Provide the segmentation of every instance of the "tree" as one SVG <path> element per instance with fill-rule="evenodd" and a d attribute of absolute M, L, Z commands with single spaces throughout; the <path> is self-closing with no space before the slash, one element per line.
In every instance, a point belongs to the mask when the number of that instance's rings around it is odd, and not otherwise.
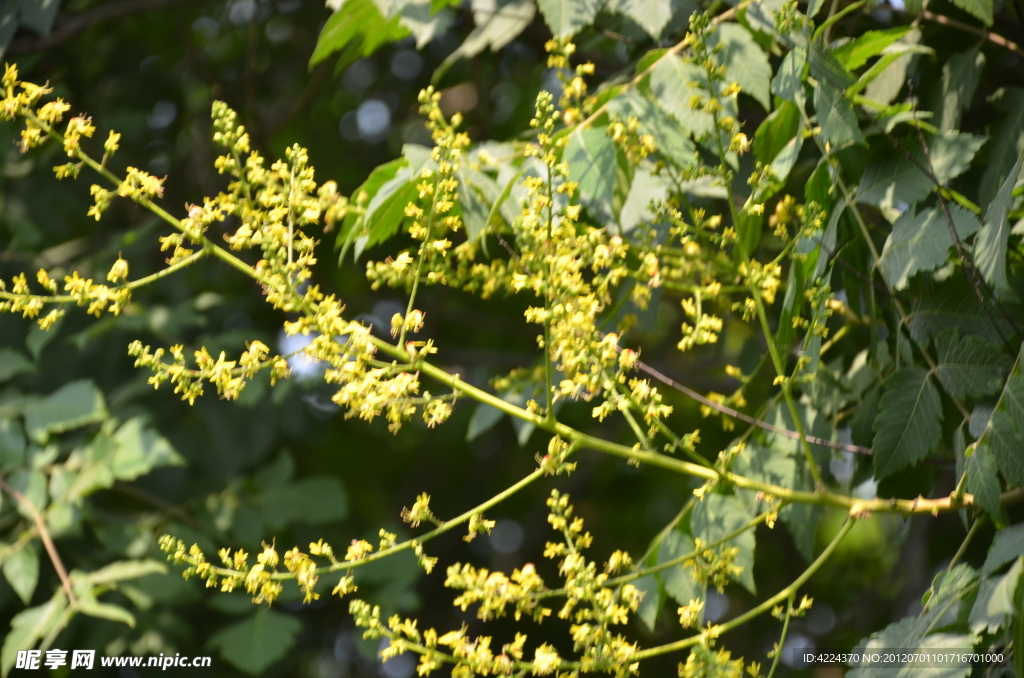
<path fill-rule="evenodd" d="M 341 661 L 319 649 L 340 628 L 358 627 L 365 659 L 354 670 L 399 675 L 567 675 L 678 671 L 683 676 L 767 674 L 804 668 L 815 647 L 944 654 L 924 661 L 942 675 L 1021 674 L 1024 463 L 1024 317 L 1019 182 L 1024 133 L 1016 71 L 1003 58 L 1021 48 L 983 25 L 1019 26 L 1017 8 L 964 2 L 938 8 L 783 2 L 669 6 L 663 3 L 506 3 L 345 2 L 335 5 L 312 51 L 310 81 L 287 108 L 267 104 L 258 73 L 295 66 L 290 54 L 277 63 L 259 42 L 284 43 L 301 31 L 282 9 L 243 1 L 194 18 L 200 60 L 228 63 L 244 44 L 246 72 L 233 87 L 181 78 L 187 105 L 159 97 L 145 121 L 158 134 L 186 112 L 178 145 L 194 148 L 194 187 L 174 183 L 175 145 L 164 140 L 142 170 L 139 118 L 123 135 L 80 111 L 71 94 L 30 83 L 14 64 L 5 70 L 3 113 L 19 148 L 4 174 L 30 177 L 8 193 L 9 268 L 3 288 L 2 417 L 3 573 L 20 600 L 3 602 L 12 622 L 0 662 L 6 674 L 21 650 L 95 646 L 107 654 L 208 654 L 247 674 L 324 674 Z M 333 71 L 364 96 L 388 59 L 393 79 L 342 118 L 340 131 L 368 153 L 325 182 L 312 166 L 344 167 L 348 154 L 281 142 L 289 134 L 316 139 L 318 102 L 307 123 L 296 122 Z M 427 132 L 387 133 L 426 58 L 435 68 L 412 109 Z M 82 244 L 71 238 L 87 216 L 118 227 Z M 212 107 L 211 146 L 198 140 L 195 111 Z M 852 659 L 856 676 L 899 669 Z M 517 74 L 500 50 L 531 56 Z M 219 95 L 242 97 L 245 121 Z"/>

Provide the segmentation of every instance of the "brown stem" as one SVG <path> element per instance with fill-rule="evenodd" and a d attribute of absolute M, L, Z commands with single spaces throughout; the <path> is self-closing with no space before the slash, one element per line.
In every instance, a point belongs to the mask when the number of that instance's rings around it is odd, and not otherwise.
<path fill-rule="evenodd" d="M 21 493 L 7 483 L 4 479 L 0 477 L 0 488 L 11 496 L 24 508 L 30 513 L 46 550 L 73 607 L 77 602 L 72 586 L 65 568 L 47 529 L 44 519 L 33 504 Z"/>

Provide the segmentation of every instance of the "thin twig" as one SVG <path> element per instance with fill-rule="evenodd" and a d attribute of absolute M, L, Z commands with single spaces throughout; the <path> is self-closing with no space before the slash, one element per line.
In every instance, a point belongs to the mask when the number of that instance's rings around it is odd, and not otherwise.
<path fill-rule="evenodd" d="M 7 483 L 4 479 L 0 477 L 0 488 L 14 498 L 31 516 L 46 550 L 72 606 L 78 604 L 66 570 L 53 542 L 46 526 L 45 520 L 32 503 L 20 492 Z"/>
<path fill-rule="evenodd" d="M 703 396 L 699 393 L 679 383 L 642 361 L 637 361 L 637 367 L 661 382 L 678 390 L 689 397 L 721 413 L 740 420 L 752 425 L 782 436 L 797 440 L 802 439 L 799 433 L 778 427 L 745 414 L 734 409 L 713 401 Z M 825 447 L 867 455 L 871 455 L 873 451 L 869 448 L 851 444 L 833 442 L 811 435 L 804 435 L 804 439 L 809 443 Z"/>
<path fill-rule="evenodd" d="M 1015 43 L 1000 35 L 984 29 L 923 9 L 919 14 L 924 19 L 973 34 L 1011 51 L 1024 57 L 1024 49 Z M 906 10 L 893 7 L 892 10 L 897 13 L 906 14 Z"/>

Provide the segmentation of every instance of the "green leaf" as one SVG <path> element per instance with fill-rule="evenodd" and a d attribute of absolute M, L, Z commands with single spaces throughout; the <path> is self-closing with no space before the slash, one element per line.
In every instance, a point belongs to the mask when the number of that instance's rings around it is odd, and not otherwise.
<path fill-rule="evenodd" d="M 154 560 L 131 560 L 127 561 L 117 561 L 85 575 L 93 586 L 103 586 L 129 580 L 135 579 L 154 574 L 164 574 L 169 570 L 165 564 Z"/>
<path fill-rule="evenodd" d="M 269 489 L 264 493 L 261 501 L 264 520 L 273 529 L 297 522 L 309 524 L 324 524 L 343 520 L 347 514 L 347 496 L 341 484 L 335 477 L 319 476 L 296 481 L 285 486 Z"/>
<path fill-rule="evenodd" d="M 103 396 L 91 381 L 81 380 L 68 383 L 47 397 L 29 404 L 25 410 L 25 424 L 29 437 L 40 444 L 45 444 L 51 435 L 100 422 L 108 416 Z"/>
<path fill-rule="evenodd" d="M 25 463 L 26 442 L 23 427 L 19 419 L 9 418 L 0 420 L 0 469 L 9 471 Z"/>
<path fill-rule="evenodd" d="M 471 441 L 491 428 L 499 422 L 506 414 L 498 409 L 485 403 L 479 403 L 474 410 L 469 423 L 466 436 L 466 442 Z"/>
<path fill-rule="evenodd" d="M 938 392 L 931 380 L 928 370 L 915 366 L 907 366 L 893 373 L 884 384 L 878 415 L 874 424 L 875 435 L 873 443 L 874 474 L 876 479 L 881 479 L 920 461 L 936 448 L 941 437 L 942 408 Z"/>
<path fill-rule="evenodd" d="M 914 653 L 940 652 L 944 650 L 962 650 L 973 647 L 977 641 L 973 636 L 948 633 L 936 633 L 925 635 L 932 626 L 940 610 L 917 617 L 908 617 L 897 622 L 861 641 L 853 651 L 858 654 L 873 653 L 881 650 L 898 648 L 901 652 Z M 946 663 L 940 666 L 925 667 L 917 666 L 909 667 L 902 665 L 875 665 L 870 668 L 857 668 L 846 673 L 847 678 L 895 678 L 912 675 L 916 678 L 964 678 L 971 673 L 971 664 L 967 661 L 959 663 Z"/>
<path fill-rule="evenodd" d="M 223 658 L 237 668 L 251 675 L 261 674 L 273 664 L 283 658 L 294 644 L 296 636 L 302 629 L 302 623 L 293 617 L 261 606 L 255 613 L 244 620 L 219 631 L 209 640 L 209 646 L 219 650 Z"/>
<path fill-rule="evenodd" d="M 635 88 L 610 100 L 608 108 L 610 114 L 625 118 L 636 117 L 640 124 L 639 133 L 650 134 L 656 139 L 658 154 L 678 167 L 692 167 L 696 162 L 695 155 L 696 147 L 672 116 Z"/>
<path fill-rule="evenodd" d="M 787 144 L 796 136 L 801 124 L 800 115 L 796 105 L 789 101 L 783 101 L 779 107 L 769 115 L 757 129 L 754 135 L 753 148 L 756 160 L 765 164 L 771 163 Z"/>
<path fill-rule="evenodd" d="M 494 180 L 482 172 L 473 170 L 469 168 L 462 168 L 458 174 L 458 191 L 459 203 L 462 209 L 462 219 L 465 225 L 467 238 L 471 240 L 476 240 L 484 234 L 492 207 L 500 192 Z"/>
<path fill-rule="evenodd" d="M 1018 557 L 1006 574 L 997 579 L 983 579 L 980 585 L 978 595 L 969 617 L 971 628 L 976 633 L 993 633 L 1007 625 L 1015 611 L 1014 601 L 1017 588 L 1024 566 L 1024 557 Z"/>
<path fill-rule="evenodd" d="M 39 556 L 31 545 L 25 545 L 9 556 L 3 563 L 2 569 L 4 575 L 11 587 L 26 606 L 30 602 L 39 578 Z"/>
<path fill-rule="evenodd" d="M 1000 530 L 996 532 L 984 563 L 980 572 L 987 577 L 1007 563 L 1019 557 L 1024 555 L 1024 523 L 1019 523 Z"/>
<path fill-rule="evenodd" d="M 601 5 L 597 0 L 539 0 L 538 4 L 545 21 L 555 37 L 570 37 L 584 27 L 592 23 Z"/>
<path fill-rule="evenodd" d="M 398 15 L 386 19 L 373 0 L 345 0 L 337 11 L 330 17 L 319 35 L 316 46 L 309 62 L 311 68 L 336 52 L 342 51 L 341 65 L 350 63 L 360 57 L 368 56 L 385 43 L 398 40 L 408 35 L 409 31 L 401 25 Z"/>
<path fill-rule="evenodd" d="M 935 123 L 938 128 L 944 131 L 956 130 L 959 125 L 961 114 L 970 108 L 986 59 L 984 54 L 977 45 L 970 49 L 953 54 L 943 67 L 941 89 L 938 96 L 939 100 L 935 107 L 936 115 Z"/>
<path fill-rule="evenodd" d="M 38 361 L 43 351 L 59 334 L 60 329 L 64 319 L 60 318 L 49 330 L 44 330 L 36 323 L 32 324 L 25 339 L 25 343 L 33 359 Z"/>
<path fill-rule="evenodd" d="M 34 364 L 26 358 L 20 352 L 7 348 L 0 348 L 0 383 L 7 381 L 21 374 L 34 372 L 36 369 Z"/>
<path fill-rule="evenodd" d="M 915 214 L 915 207 L 910 207 L 893 224 L 892 232 L 886 241 L 878 266 L 883 276 L 890 285 L 898 290 L 904 289 L 911 277 L 920 271 L 931 271 L 945 264 L 948 258 L 949 250 L 953 243 L 945 217 L 940 208 L 934 207 Z M 961 242 L 981 227 L 973 213 L 957 205 L 950 205 L 949 213 Z"/>
<path fill-rule="evenodd" d="M 984 22 L 986 26 L 992 26 L 993 22 L 993 0 L 952 0 L 956 6 L 974 16 Z"/>
<path fill-rule="evenodd" d="M 957 327 L 962 335 L 973 334 L 980 336 L 990 343 L 1002 343 L 996 326 L 1005 334 L 1011 331 L 1008 323 L 997 312 L 992 319 L 980 305 L 971 285 L 958 274 L 936 285 L 928 285 L 924 293 L 917 295 L 910 317 L 910 333 L 916 343 L 926 343 L 943 330 L 952 327 Z M 1003 303 L 1009 314 L 1020 313 L 1020 308 L 1016 304 Z"/>
<path fill-rule="evenodd" d="M 932 611 L 942 607 L 944 603 L 962 597 L 964 591 L 979 578 L 978 572 L 968 564 L 961 563 L 949 570 L 941 570 L 935 577 L 929 590 L 925 595 L 922 605 L 925 611 Z M 956 611 L 952 616 L 956 617 Z"/>
<path fill-rule="evenodd" d="M 734 459 L 732 470 L 742 476 L 794 490 L 813 491 L 814 483 L 803 461 L 803 453 L 795 446 L 782 447 L 774 444 L 766 446 L 748 443 Z M 779 516 L 790 532 L 800 553 L 808 562 L 812 560 L 818 524 L 821 512 L 819 507 L 809 505 L 789 504 L 780 511 Z M 755 514 L 761 506 L 755 495 L 748 498 L 748 510 Z M 814 423 L 824 422 L 824 417 L 815 417 Z M 775 420 L 774 425 L 781 425 L 786 422 Z M 816 430 L 812 433 L 816 435 L 823 432 Z"/>
<path fill-rule="evenodd" d="M 129 481 L 148 473 L 157 466 L 176 465 L 184 465 L 185 461 L 174 449 L 168 441 L 150 428 L 145 428 L 142 418 L 133 418 L 119 428 L 112 438 L 117 446 L 111 461 L 111 470 L 116 479 Z"/>
<path fill-rule="evenodd" d="M 926 140 L 928 151 L 926 155 L 916 135 L 906 137 L 899 141 L 903 147 L 917 162 L 912 162 L 903 151 L 890 147 L 886 142 L 886 150 L 870 161 L 861 178 L 856 200 L 883 207 L 896 208 L 901 202 L 911 206 L 926 197 L 935 187 L 934 182 L 918 165 L 927 168 L 930 162 L 932 171 L 940 183 L 944 184 L 967 170 L 971 161 L 987 139 L 971 135 L 952 132 L 930 137 Z"/>
<path fill-rule="evenodd" d="M 887 48 L 909 32 L 912 27 L 895 27 L 888 29 L 867 31 L 855 38 L 835 49 L 835 55 L 847 70 L 853 71 L 861 67 L 871 58 L 880 54 Z"/>
<path fill-rule="evenodd" d="M 994 139 L 988 150 L 985 160 L 985 169 L 979 184 L 978 204 L 983 205 L 991 203 L 1002 185 L 1010 178 L 1012 183 L 1015 176 L 1011 170 L 1024 152 L 1024 89 L 1017 87 L 1006 87 L 998 90 L 988 98 L 988 102 L 1002 115 L 995 127 Z"/>
<path fill-rule="evenodd" d="M 770 85 L 772 77 L 771 67 L 766 54 L 756 42 L 748 30 L 739 24 L 726 22 L 718 25 L 717 29 L 708 36 L 707 41 L 709 48 L 720 49 L 716 57 L 719 64 L 726 65 L 726 81 L 735 81 L 740 85 L 742 92 L 752 97 L 767 111 L 771 109 Z"/>
<path fill-rule="evenodd" d="M 712 493 L 696 504 L 691 515 L 691 528 L 694 536 L 708 542 L 716 541 L 735 531 L 751 520 L 753 516 L 744 502 L 735 496 Z M 753 574 L 755 544 L 755 535 L 752 528 L 729 541 L 725 545 L 740 548 L 734 563 L 743 569 L 735 579 L 752 594 L 757 594 Z"/>
<path fill-rule="evenodd" d="M 862 144 L 865 140 L 860 130 L 856 115 L 845 93 L 845 89 L 856 81 L 820 38 L 811 43 L 808 50 L 808 60 L 811 74 L 818 83 L 814 90 L 814 103 L 817 120 L 822 129 L 822 136 L 834 146 L 838 147 L 850 142 Z"/>
<path fill-rule="evenodd" d="M 536 11 L 536 5 L 530 0 L 473 0 L 472 5 L 475 27 L 464 41 L 445 61 L 450 62 L 462 57 L 471 58 L 488 48 L 494 51 L 499 51 L 521 33 L 533 21 Z"/>
<path fill-rule="evenodd" d="M 1020 156 L 1007 176 L 986 211 L 984 224 L 977 236 L 975 250 L 975 257 L 978 269 L 986 281 L 991 285 L 998 296 L 1005 296 L 1011 292 L 1006 275 L 1008 244 L 1012 224 L 1009 212 L 1012 206 L 1012 193 L 1024 156 Z"/>
<path fill-rule="evenodd" d="M 79 613 L 91 617 L 125 624 L 132 629 L 136 627 L 136 619 L 132 613 L 120 606 L 99 601 L 92 595 L 79 595 L 74 609 Z"/>
<path fill-rule="evenodd" d="M 379 190 L 386 184 L 395 178 L 400 169 L 408 165 L 408 160 L 404 157 L 400 157 L 372 170 L 367 179 L 352 193 L 354 201 L 358 195 L 365 194 L 367 202 L 373 199 Z M 341 249 L 349 239 L 352 234 L 359 229 L 364 219 L 354 214 L 349 214 L 338 234 L 335 245 L 335 249 Z"/>
<path fill-rule="evenodd" d="M 997 476 L 998 470 L 997 463 L 988 448 L 983 444 L 977 444 L 966 460 L 967 486 L 967 491 L 974 495 L 975 503 L 987 512 L 998 524 L 1000 512 L 1000 484 Z"/>
<path fill-rule="evenodd" d="M 632 582 L 635 587 L 643 594 L 641 601 L 636 613 L 638 617 L 650 631 L 654 630 L 657 619 L 664 601 L 664 597 L 655 574 L 648 574 Z"/>
<path fill-rule="evenodd" d="M 973 335 L 959 336 L 959 330 L 955 327 L 944 331 L 936 337 L 936 345 L 938 368 L 937 372 L 939 379 L 947 393 L 952 397 L 958 399 L 969 398 L 976 399 L 996 393 L 1002 388 L 1006 376 L 1012 367 L 1012 363 L 1006 355 L 986 342 Z"/>
<path fill-rule="evenodd" d="M 400 0 L 393 5 L 390 13 L 391 17 L 398 18 L 401 27 L 407 29 L 415 38 L 416 49 L 423 49 L 435 38 L 449 29 L 454 21 L 454 16 L 451 10 L 443 8 L 434 11 L 431 0 Z M 371 49 L 363 54 L 367 57 L 380 46 L 387 42 L 397 40 L 388 33 L 382 36 L 370 35 L 367 42 L 374 45 Z"/>
<path fill-rule="evenodd" d="M 681 563 L 663 570 L 658 573 L 663 583 L 665 592 L 681 605 L 688 605 L 691 600 L 704 600 L 706 594 L 702 587 L 695 582 L 689 571 Z M 657 562 L 660 564 L 693 552 L 695 548 L 695 543 L 691 537 L 677 530 L 671 530 L 665 535 L 658 552 Z"/>
<path fill-rule="evenodd" d="M 661 202 L 667 200 L 671 187 L 664 177 L 651 174 L 645 166 L 637 167 L 636 172 L 630 187 L 630 191 L 621 209 L 619 219 L 620 233 L 627 233 L 631 231 L 640 223 L 654 221 L 655 215 L 648 209 L 652 201 Z"/>
<path fill-rule="evenodd" d="M 577 182 L 582 202 L 596 209 L 605 216 L 613 216 L 612 199 L 616 188 L 617 152 L 615 144 L 608 135 L 605 127 L 575 129 L 570 135 L 562 159 L 568 164 L 570 180 Z"/>
<path fill-rule="evenodd" d="M 804 98 L 803 81 L 803 71 L 806 64 L 806 50 L 796 46 L 784 58 L 771 83 L 771 92 L 782 99 L 793 102 L 799 106 L 803 105 Z"/>
<path fill-rule="evenodd" d="M 673 55 L 662 58 L 650 73 L 650 89 L 658 104 L 677 121 L 682 128 L 696 139 L 701 139 L 714 132 L 714 118 L 703 110 L 698 111 L 693 109 L 690 104 L 691 96 L 696 95 L 706 96 L 706 90 L 694 86 L 690 83 L 707 83 L 706 73 L 694 64 L 685 62 L 678 56 Z M 735 100 L 731 98 L 722 102 L 725 107 L 730 106 Z M 724 115 L 733 115 L 733 111 L 726 111 Z"/>
<path fill-rule="evenodd" d="M 0 655 L 0 675 L 7 676 L 15 663 L 18 650 L 32 649 L 44 636 L 51 635 L 66 624 L 67 619 L 62 617 L 67 604 L 64 588 L 58 588 L 52 598 L 45 604 L 24 610 L 13 617 L 10 630 L 5 637 Z"/>
<path fill-rule="evenodd" d="M 1013 485 L 1024 485 L 1024 456 L 1020 452 L 1024 443 L 1024 378 L 1021 374 L 1021 364 L 1024 353 L 1024 345 L 1022 345 L 1016 364 L 1004 386 L 997 405 L 979 438 L 979 442 L 987 445 L 993 453 L 1004 477 Z"/>
<path fill-rule="evenodd" d="M 866 88 L 867 97 L 885 104 L 891 103 L 905 86 L 911 66 L 914 64 L 915 54 L 932 51 L 918 44 L 921 40 L 921 30 L 915 28 L 889 47 L 881 58 L 863 74 L 855 88 L 850 93 Z"/>
<path fill-rule="evenodd" d="M 8 481 L 12 487 L 22 494 L 27 501 L 40 513 L 45 509 L 48 503 L 47 484 L 46 476 L 41 471 L 33 469 L 21 469 L 11 475 Z M 18 512 L 27 519 L 33 520 L 32 513 L 19 502 L 17 506 Z"/>
<path fill-rule="evenodd" d="M 627 16 L 635 22 L 656 40 L 660 38 L 663 30 L 672 18 L 675 3 L 664 0 L 610 0 L 603 9 L 606 11 Z"/>

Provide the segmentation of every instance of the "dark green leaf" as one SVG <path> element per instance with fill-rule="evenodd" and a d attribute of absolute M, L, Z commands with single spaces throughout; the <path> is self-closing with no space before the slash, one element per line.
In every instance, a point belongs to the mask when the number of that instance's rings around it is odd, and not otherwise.
<path fill-rule="evenodd" d="M 635 22 L 656 40 L 661 37 L 661 33 L 672 17 L 673 11 L 673 4 L 664 0 L 609 0 L 604 9 L 610 12 L 627 16 Z"/>
<path fill-rule="evenodd" d="M 982 574 L 986 576 L 990 575 L 1007 563 L 1019 557 L 1024 555 L 1024 522 L 997 531 L 995 535 L 981 570 Z"/>
<path fill-rule="evenodd" d="M 568 37 L 573 35 L 585 26 L 592 23 L 601 5 L 597 0 L 539 0 L 538 4 L 545 21 L 553 34 L 557 37 Z"/>
<path fill-rule="evenodd" d="M 955 5 L 984 22 L 987 27 L 993 24 L 993 0 L 952 0 Z"/>
<path fill-rule="evenodd" d="M 641 601 L 636 613 L 638 617 L 650 631 L 654 630 L 657 619 L 664 601 L 664 597 L 655 574 L 648 574 L 632 582 L 635 587 L 643 594 Z"/>
<path fill-rule="evenodd" d="M 997 475 L 998 471 L 997 464 L 991 453 L 984 444 L 979 443 L 973 448 L 973 452 L 966 459 L 967 491 L 974 495 L 975 503 L 987 512 L 998 524 L 1000 512 L 1000 485 Z"/>
<path fill-rule="evenodd" d="M 996 393 L 1001 389 L 1007 374 L 1012 367 L 1012 362 L 1001 352 L 993 346 L 973 335 L 959 336 L 959 330 L 954 327 L 940 333 L 936 338 L 936 345 L 938 368 L 937 373 L 940 381 L 947 392 L 955 399 L 978 398 Z"/>
<path fill-rule="evenodd" d="M 753 142 L 753 148 L 756 160 L 765 164 L 771 163 L 779 153 L 796 135 L 801 125 L 800 115 L 796 105 L 789 101 L 783 101 L 756 130 Z"/>
<path fill-rule="evenodd" d="M 21 374 L 35 372 L 35 365 L 20 353 L 12 349 L 6 348 L 0 348 L 0 383 L 7 381 Z"/>
<path fill-rule="evenodd" d="M 1018 557 L 1006 574 L 996 579 L 983 579 L 980 585 L 978 596 L 969 616 L 969 622 L 974 633 L 993 633 L 1006 626 L 1015 612 L 1014 601 L 1021 574 L 1024 569 L 1024 557 Z"/>
<path fill-rule="evenodd" d="M 339 481 L 332 477 L 320 476 L 299 480 L 284 486 L 267 490 L 262 497 L 262 509 L 265 522 L 274 529 L 296 522 L 312 524 L 324 524 L 343 520 L 347 514 L 347 496 Z"/>
<path fill-rule="evenodd" d="M 52 634 L 67 623 L 67 618 L 63 617 L 67 604 L 64 588 L 58 588 L 51 600 L 42 605 L 24 610 L 13 617 L 10 629 L 5 638 L 0 656 L 0 675 L 7 676 L 15 664 L 18 650 L 24 650 L 32 648 L 45 636 Z"/>
<path fill-rule="evenodd" d="M 96 387 L 91 381 L 80 380 L 68 383 L 44 399 L 31 403 L 25 410 L 25 425 L 30 438 L 42 444 L 46 443 L 51 435 L 100 422 L 108 416 L 102 393 Z"/>
<path fill-rule="evenodd" d="M 978 572 L 968 564 L 960 563 L 948 571 L 943 569 L 934 578 L 932 586 L 926 594 L 922 603 L 925 610 L 930 611 L 940 608 L 944 603 L 962 596 L 964 590 L 978 579 Z"/>
<path fill-rule="evenodd" d="M 25 463 L 25 456 L 26 442 L 23 427 L 19 419 L 9 418 L 0 420 L 0 468 L 9 471 Z"/>
<path fill-rule="evenodd" d="M 984 53 L 980 51 L 979 45 L 970 49 L 953 54 L 943 67 L 941 92 L 936 107 L 936 117 L 934 121 L 937 127 L 943 131 L 955 130 L 960 122 L 961 114 L 970 108 L 985 62 Z"/>
<path fill-rule="evenodd" d="M 945 264 L 953 243 L 945 217 L 940 208 L 934 207 L 915 214 L 915 207 L 910 207 L 896 220 L 878 263 L 879 268 L 888 283 L 897 290 L 904 289 L 912 276 L 920 271 L 931 271 Z M 973 213 L 956 205 L 950 205 L 949 212 L 960 241 L 977 231 L 980 225 Z"/>
<path fill-rule="evenodd" d="M 954 132 L 930 137 L 926 141 L 929 150 L 926 155 L 916 135 L 900 140 L 901 145 L 917 162 L 911 161 L 902 150 L 888 147 L 888 143 L 885 151 L 870 162 L 864 172 L 857 193 L 857 201 L 895 209 L 900 203 L 912 205 L 926 197 L 935 187 L 934 181 L 918 167 L 930 168 L 940 183 L 944 184 L 967 170 L 972 159 L 985 142 L 985 138 Z"/>
<path fill-rule="evenodd" d="M 446 64 L 461 58 L 471 58 L 489 48 L 493 51 L 498 51 L 514 39 L 533 21 L 536 11 L 536 5 L 530 0 L 475 0 L 472 4 L 475 27 L 457 49 L 445 59 Z"/>
<path fill-rule="evenodd" d="M 408 166 L 407 158 L 401 157 L 375 168 L 363 184 L 353 192 L 353 200 L 364 193 L 367 203 L 374 198 L 378 191 L 386 184 L 395 178 L 401 168 Z M 335 245 L 335 249 L 341 249 L 352 233 L 362 221 L 356 214 L 349 214 L 346 218 L 343 226 L 339 231 Z"/>
<path fill-rule="evenodd" d="M 853 71 L 864 65 L 869 59 L 882 53 L 885 49 L 898 40 L 911 30 L 911 27 L 896 27 L 888 29 L 867 31 L 835 49 L 835 55 L 846 69 Z"/>
<path fill-rule="evenodd" d="M 975 257 L 978 269 L 984 278 L 995 290 L 998 296 L 1004 296 L 1010 293 L 1010 289 L 1006 274 L 1008 243 L 1011 229 L 1013 225 L 1009 214 L 1012 206 L 1012 193 L 1024 156 L 1019 156 L 986 211 L 984 225 L 978 234 L 975 247 Z"/>
<path fill-rule="evenodd" d="M 476 407 L 469 423 L 466 436 L 466 441 L 471 441 L 491 428 L 506 415 L 502 411 L 485 403 L 479 403 Z"/>
<path fill-rule="evenodd" d="M 111 461 L 111 469 L 115 478 L 122 480 L 132 480 L 148 473 L 157 466 L 176 465 L 184 465 L 184 460 L 174 449 L 168 441 L 153 430 L 145 427 L 141 418 L 133 418 L 120 427 L 113 436 L 113 440 L 117 446 Z"/>
<path fill-rule="evenodd" d="M 681 563 L 663 570 L 658 573 L 663 583 L 665 592 L 681 605 L 688 605 L 691 600 L 704 600 L 705 592 L 694 580 L 689 571 Z M 657 563 L 660 564 L 680 557 L 693 552 L 695 548 L 695 543 L 691 537 L 677 530 L 671 530 L 666 535 L 658 551 Z"/>
<path fill-rule="evenodd" d="M 822 127 L 822 136 L 836 148 L 849 142 L 864 143 L 865 139 L 860 130 L 856 115 L 845 93 L 845 89 L 856 81 L 819 38 L 811 43 L 808 50 L 808 59 L 811 75 L 818 83 L 814 90 L 814 104 L 818 123 Z"/>
<path fill-rule="evenodd" d="M 219 631 L 209 640 L 209 646 L 218 649 L 224 659 L 234 666 L 252 675 L 261 674 L 273 664 L 283 658 L 294 644 L 296 637 L 302 628 L 302 623 L 293 617 L 261 606 L 254 614 L 244 620 Z"/>
<path fill-rule="evenodd" d="M 321 32 L 309 63 L 311 68 L 336 52 L 343 51 L 342 62 L 350 62 L 360 57 L 369 56 L 379 47 L 387 42 L 396 41 L 409 34 L 408 30 L 400 25 L 398 16 L 385 18 L 373 0 L 346 0 L 341 6 L 328 20 Z"/>
<path fill-rule="evenodd" d="M 1000 188 L 1011 174 L 1011 170 L 1024 151 L 1024 89 L 1016 87 L 1005 87 L 996 91 L 988 100 L 1002 116 L 997 124 L 993 142 L 990 146 L 986 158 L 986 165 L 979 186 L 979 205 L 987 205 L 992 201 Z"/>
<path fill-rule="evenodd" d="M 910 333 L 916 343 L 927 343 L 943 330 L 952 327 L 957 327 L 962 335 L 971 334 L 979 335 L 991 343 L 1001 342 L 996 326 L 1005 334 L 1011 331 L 1007 322 L 997 313 L 992 318 L 980 304 L 970 284 L 960 275 L 956 275 L 936 285 L 927 287 L 927 293 L 917 295 L 910 317 Z M 1021 312 L 1017 305 L 1004 302 L 1004 306 L 1011 315 Z"/>
<path fill-rule="evenodd" d="M 1024 378 L 1021 374 L 1021 357 L 1024 353 L 1023 344 L 1015 366 L 1006 382 L 998 402 L 979 440 L 990 448 L 996 459 L 1003 476 L 1013 485 L 1024 485 L 1024 454 L 1020 453 L 1024 445 Z"/>
<path fill-rule="evenodd" d="M 932 383 L 928 371 L 915 365 L 899 369 L 884 382 L 878 415 L 874 423 L 875 437 L 872 445 L 875 477 L 881 479 L 922 460 L 938 445 L 941 435 L 942 409 L 938 391 Z"/>
<path fill-rule="evenodd" d="M 940 610 L 919 617 L 908 617 L 897 622 L 861 641 L 853 652 L 859 654 L 897 648 L 902 652 L 912 653 L 951 650 L 962 650 L 973 647 L 976 641 L 973 636 L 947 633 L 925 634 L 932 626 Z M 869 668 L 858 668 L 848 672 L 846 678 L 896 678 L 912 674 L 916 678 L 964 678 L 971 673 L 971 664 L 967 661 L 940 665 L 916 666 L 909 668 L 899 664 L 893 665 L 876 664 Z"/>
<path fill-rule="evenodd" d="M 33 545 L 29 544 L 18 549 L 5 560 L 2 567 L 4 575 L 11 587 L 26 606 L 30 602 L 39 578 L 39 559 Z"/>

